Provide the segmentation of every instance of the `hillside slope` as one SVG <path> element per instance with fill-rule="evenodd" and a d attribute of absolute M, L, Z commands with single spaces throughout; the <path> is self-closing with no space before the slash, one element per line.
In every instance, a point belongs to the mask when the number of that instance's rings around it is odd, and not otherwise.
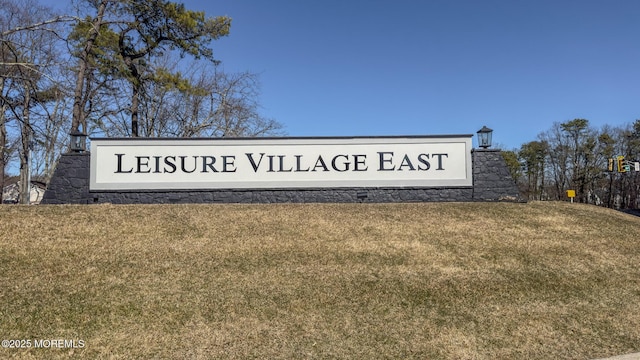
<path fill-rule="evenodd" d="M 640 351 L 640 218 L 608 209 L 578 204 L 533 202 L 525 204 L 503 203 L 204 205 L 1 206 L 0 213 L 0 333 L 4 339 L 31 340 L 30 348 L 0 348 L 0 357 L 67 358 L 70 354 L 92 358 L 294 358 L 589 359 Z M 63 348 L 35 348 L 48 344 L 41 339 L 69 339 Z"/>

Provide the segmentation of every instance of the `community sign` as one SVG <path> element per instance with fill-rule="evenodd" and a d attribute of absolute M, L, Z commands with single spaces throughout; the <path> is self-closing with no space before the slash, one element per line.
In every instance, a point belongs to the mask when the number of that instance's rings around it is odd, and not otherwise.
<path fill-rule="evenodd" d="M 97 138 L 91 139 L 90 191 L 124 190 L 256 189 L 378 187 L 472 187 L 472 170 L 471 157 L 472 135 L 453 135 L 449 136 L 334 137 L 239 138 L 205 139 L 117 139 Z"/>

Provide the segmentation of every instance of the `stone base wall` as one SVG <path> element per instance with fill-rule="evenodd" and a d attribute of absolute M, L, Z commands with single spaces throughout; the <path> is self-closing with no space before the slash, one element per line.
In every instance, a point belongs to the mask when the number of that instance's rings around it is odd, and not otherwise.
<path fill-rule="evenodd" d="M 336 189 L 290 189 L 268 190 L 261 189 L 190 191 L 178 191 L 168 192 L 164 191 L 134 192 L 91 192 L 88 203 L 142 203 L 146 204 L 153 203 L 308 203 L 312 203 L 385 202 L 417 202 L 450 201 L 472 201 L 472 188 L 449 189 L 395 188 L 338 188 Z"/>
<path fill-rule="evenodd" d="M 402 202 L 451 202 L 488 201 L 522 201 L 515 183 L 499 150 L 474 150 L 472 158 L 473 164 L 473 187 L 429 188 L 408 187 L 404 188 L 359 188 L 305 189 L 276 189 L 272 190 L 258 189 L 200 190 L 172 191 L 89 191 L 90 154 L 64 154 L 61 158 L 41 204 L 84 204 L 103 203 L 126 204 L 177 203 L 340 203 L 366 202 L 379 203 Z"/>

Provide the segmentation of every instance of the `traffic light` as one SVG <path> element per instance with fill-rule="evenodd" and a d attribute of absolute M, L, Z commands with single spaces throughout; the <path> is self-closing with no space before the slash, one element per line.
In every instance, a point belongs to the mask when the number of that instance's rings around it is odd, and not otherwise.
<path fill-rule="evenodd" d="M 618 172 L 622 172 L 620 173 L 626 172 L 627 169 L 626 168 L 624 165 L 624 156 L 618 156 L 617 159 L 617 168 Z"/>
<path fill-rule="evenodd" d="M 609 172 L 613 172 L 614 168 L 613 164 L 614 162 L 615 161 L 611 158 L 609 158 L 608 161 L 608 170 Z"/>

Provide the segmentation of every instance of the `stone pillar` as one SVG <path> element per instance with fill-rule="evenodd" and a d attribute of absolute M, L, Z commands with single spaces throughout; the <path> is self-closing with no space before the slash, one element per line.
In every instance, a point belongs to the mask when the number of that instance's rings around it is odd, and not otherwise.
<path fill-rule="evenodd" d="M 40 204 L 85 204 L 90 203 L 89 187 L 90 175 L 90 154 L 87 152 L 83 153 L 68 153 L 61 156 L 42 200 Z"/>
<path fill-rule="evenodd" d="M 523 201 L 519 193 L 518 187 L 509 170 L 500 150 L 492 149 L 474 149 L 472 153 L 473 169 L 473 201 Z"/>

